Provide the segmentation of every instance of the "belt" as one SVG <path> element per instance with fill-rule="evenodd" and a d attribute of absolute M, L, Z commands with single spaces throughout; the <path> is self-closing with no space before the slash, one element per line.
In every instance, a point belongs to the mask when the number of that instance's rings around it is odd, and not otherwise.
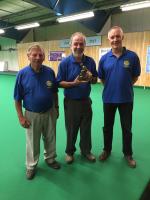
<path fill-rule="evenodd" d="M 37 112 L 30 110 L 25 109 L 27 110 L 25 111 L 33 112 L 39 114 L 43 114 L 49 111 L 49 110 Z"/>
<path fill-rule="evenodd" d="M 64 99 L 75 101 L 88 101 L 89 100 L 89 96 L 88 98 L 76 99 L 72 99 L 64 97 L 66 98 Z"/>

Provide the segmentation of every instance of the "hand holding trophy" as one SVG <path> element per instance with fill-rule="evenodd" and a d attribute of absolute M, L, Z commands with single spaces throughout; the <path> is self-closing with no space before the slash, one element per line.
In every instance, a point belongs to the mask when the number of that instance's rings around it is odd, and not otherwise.
<path fill-rule="evenodd" d="M 81 65 L 81 71 L 79 75 L 78 80 L 81 81 L 87 82 L 91 81 L 92 77 L 92 73 L 87 69 L 87 67 L 82 64 Z"/>

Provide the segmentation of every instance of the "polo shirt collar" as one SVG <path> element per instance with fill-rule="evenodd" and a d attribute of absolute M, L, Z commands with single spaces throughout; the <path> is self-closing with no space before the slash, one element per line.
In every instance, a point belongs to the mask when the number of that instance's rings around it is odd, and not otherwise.
<path fill-rule="evenodd" d="M 125 54 L 127 50 L 126 47 L 123 47 L 122 54 L 121 56 Z M 115 55 L 112 53 L 112 48 L 109 52 L 109 55 L 110 57 Z"/>
<path fill-rule="evenodd" d="M 41 74 L 39 73 L 43 72 L 43 65 L 41 65 L 40 72 L 38 73 L 35 72 L 31 66 L 31 64 L 29 65 L 31 73 L 36 74 Z"/>

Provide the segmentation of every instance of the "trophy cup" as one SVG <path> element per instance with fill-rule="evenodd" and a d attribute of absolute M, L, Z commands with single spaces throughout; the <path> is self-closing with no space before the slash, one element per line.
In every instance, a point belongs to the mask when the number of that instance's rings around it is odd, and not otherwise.
<path fill-rule="evenodd" d="M 79 81 L 88 81 L 87 72 L 88 71 L 86 67 L 87 66 L 85 66 L 82 64 L 84 63 L 80 64 L 81 68 L 81 71 L 78 78 Z"/>

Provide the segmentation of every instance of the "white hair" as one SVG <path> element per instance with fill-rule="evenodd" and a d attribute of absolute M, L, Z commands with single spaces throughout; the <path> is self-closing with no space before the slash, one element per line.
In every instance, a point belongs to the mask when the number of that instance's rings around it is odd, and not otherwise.
<path fill-rule="evenodd" d="M 120 31 L 122 36 L 122 38 L 124 34 L 122 28 L 118 26 L 115 26 L 111 27 L 111 28 L 108 32 L 108 40 L 109 38 L 110 32 L 115 29 L 121 30 Z"/>
<path fill-rule="evenodd" d="M 42 52 L 44 56 L 45 54 L 44 49 L 39 45 L 37 44 L 33 44 L 35 45 L 30 46 L 27 51 L 27 55 L 31 54 L 32 50 L 35 49 L 40 49 Z"/>
<path fill-rule="evenodd" d="M 70 39 L 70 46 L 72 43 L 73 39 L 75 36 L 79 36 L 83 38 L 84 42 L 85 45 L 86 43 L 86 36 L 81 32 L 77 32 L 73 33 Z"/>

